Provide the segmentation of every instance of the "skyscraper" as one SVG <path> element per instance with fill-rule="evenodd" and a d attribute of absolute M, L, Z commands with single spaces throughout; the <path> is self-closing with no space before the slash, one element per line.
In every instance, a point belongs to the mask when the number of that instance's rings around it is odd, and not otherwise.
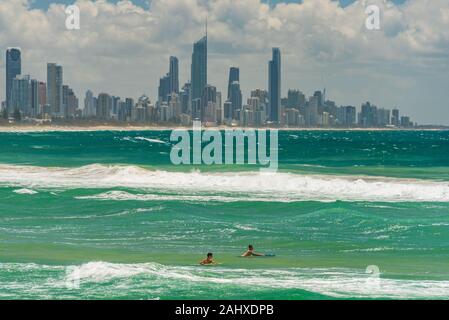
<path fill-rule="evenodd" d="M 239 82 L 235 81 L 231 84 L 230 89 L 230 100 L 232 105 L 231 114 L 232 112 L 232 117 L 236 118 L 237 112 L 237 111 L 242 109 L 242 95 Z"/>
<path fill-rule="evenodd" d="M 96 115 L 96 108 L 93 94 L 91 90 L 87 90 L 85 95 L 84 104 L 84 115 L 87 117 L 95 117 Z"/>
<path fill-rule="evenodd" d="M 376 126 L 378 126 L 382 127 L 390 125 L 391 121 L 390 117 L 391 115 L 391 111 L 387 109 L 382 108 L 378 108 L 376 117 L 377 121 Z"/>
<path fill-rule="evenodd" d="M 97 110 L 96 114 L 97 118 L 102 119 L 104 120 L 109 119 L 111 107 L 111 97 L 109 94 L 105 93 L 100 93 L 98 97 Z"/>
<path fill-rule="evenodd" d="M 40 110 L 39 85 L 39 81 L 34 79 L 33 78 L 30 82 L 30 95 L 29 114 L 34 117 L 38 115 L 40 112 L 39 108 Z"/>
<path fill-rule="evenodd" d="M 256 98 L 259 100 L 258 105 L 258 112 L 256 109 L 255 120 L 255 124 L 259 126 L 265 124 L 269 115 L 268 110 L 269 109 L 268 104 L 269 106 L 268 99 L 268 92 L 265 90 L 260 89 L 256 89 L 251 91 L 251 96 L 252 98 Z"/>
<path fill-rule="evenodd" d="M 168 102 L 169 96 L 173 93 L 179 94 L 179 63 L 176 57 L 171 56 L 169 62 L 169 71 L 164 77 L 160 78 L 159 86 L 158 91 L 158 100 L 161 102 Z"/>
<path fill-rule="evenodd" d="M 69 86 L 65 85 L 64 87 L 63 85 L 63 104 L 64 116 L 68 118 L 72 118 L 75 117 L 77 109 L 78 109 L 79 105 L 78 99 L 75 94 L 73 90 Z"/>
<path fill-rule="evenodd" d="M 111 99 L 111 116 L 115 119 L 117 119 L 119 106 L 120 104 L 121 98 L 117 96 L 112 96 Z"/>
<path fill-rule="evenodd" d="M 256 89 L 251 91 L 251 97 L 257 97 L 259 100 L 260 105 L 261 105 L 265 110 L 268 104 L 268 92 L 265 90 L 260 89 Z"/>
<path fill-rule="evenodd" d="M 190 95 L 191 89 L 191 85 L 188 81 L 183 87 L 181 92 L 180 93 L 180 100 L 182 112 L 187 114 L 191 114 L 191 100 Z"/>
<path fill-rule="evenodd" d="M 11 97 L 12 83 L 16 76 L 21 74 L 21 53 L 20 48 L 8 48 L 6 52 L 6 106 L 10 113 L 12 108 L 11 103 Z"/>
<path fill-rule="evenodd" d="M 67 111 L 69 90 L 70 89 L 68 85 L 63 85 L 62 88 L 62 97 L 63 103 L 62 101 L 63 108 L 62 106 L 63 113 L 63 117 L 68 117 L 68 109 Z"/>
<path fill-rule="evenodd" d="M 373 105 L 369 102 L 365 102 L 367 103 L 362 104 L 361 110 L 359 118 L 359 124 L 363 126 L 364 127 L 376 127 L 378 123 L 377 118 L 377 107 Z"/>
<path fill-rule="evenodd" d="M 270 114 L 269 119 L 270 121 L 279 123 L 281 119 L 281 54 L 279 48 L 272 48 L 272 59 L 269 63 L 269 110 Z"/>
<path fill-rule="evenodd" d="M 293 108 L 297 109 L 301 111 L 304 108 L 306 100 L 305 96 L 301 91 L 293 89 L 289 89 L 288 91 L 287 106 L 289 108 Z"/>
<path fill-rule="evenodd" d="M 337 109 L 337 125 L 341 126 L 350 127 L 355 125 L 356 121 L 356 107 L 352 106 L 342 106 L 338 108 Z"/>
<path fill-rule="evenodd" d="M 182 111 L 179 95 L 174 92 L 173 91 L 170 95 L 168 106 L 169 109 L 172 116 L 172 120 L 176 121 L 174 122 L 179 122 L 181 113 Z"/>
<path fill-rule="evenodd" d="M 17 75 L 12 81 L 10 101 L 10 112 L 20 111 L 22 115 L 29 114 L 30 106 L 30 75 Z"/>
<path fill-rule="evenodd" d="M 230 100 L 231 96 L 231 86 L 234 81 L 240 82 L 239 75 L 239 68 L 235 67 L 231 67 L 229 72 L 228 89 L 228 94 L 227 99 Z"/>
<path fill-rule="evenodd" d="M 222 102 L 222 93 L 220 92 L 216 92 L 216 119 L 217 123 L 221 124 L 223 122 L 224 116 L 224 112 Z"/>
<path fill-rule="evenodd" d="M 397 109 L 393 109 L 392 111 L 392 115 L 391 124 L 395 126 L 399 126 L 400 124 L 399 110 Z"/>
<path fill-rule="evenodd" d="M 198 42 L 194 43 L 193 49 L 191 69 L 191 86 L 192 90 L 191 93 L 191 97 L 192 101 L 196 99 L 201 99 L 203 91 L 207 84 L 207 31 L 206 35 L 201 39 Z"/>
<path fill-rule="evenodd" d="M 212 116 L 216 107 L 216 97 L 217 91 L 216 87 L 210 85 L 206 85 L 204 88 L 202 97 L 201 102 L 201 112 L 200 117 L 201 121 L 212 122 L 215 120 L 212 120 Z"/>
<path fill-rule="evenodd" d="M 63 108 L 63 71 L 62 67 L 54 63 L 47 63 L 47 102 L 50 107 L 50 111 L 52 116 L 57 116 L 61 117 L 65 115 Z"/>
<path fill-rule="evenodd" d="M 232 104 L 229 100 L 225 102 L 223 106 L 224 112 L 224 121 L 228 122 L 228 123 L 232 121 L 233 117 L 232 108 Z"/>
<path fill-rule="evenodd" d="M 47 90 L 46 83 L 44 82 L 39 82 L 39 112 L 40 114 L 44 113 L 44 108 L 47 103 Z"/>
<path fill-rule="evenodd" d="M 316 97 L 318 106 L 318 113 L 321 114 L 324 110 L 323 111 L 324 102 L 323 93 L 320 91 L 315 91 L 314 93 L 314 97 Z"/>
<path fill-rule="evenodd" d="M 125 109 L 126 111 L 126 115 L 127 121 L 130 120 L 131 120 L 133 112 L 134 106 L 135 108 L 134 99 L 130 98 L 126 98 L 125 101 L 125 105 L 126 105 Z"/>
<path fill-rule="evenodd" d="M 319 101 L 318 97 L 315 95 L 310 97 L 306 107 L 305 110 L 305 125 L 309 127 L 313 127 L 317 126 L 318 122 L 318 113 Z"/>
<path fill-rule="evenodd" d="M 71 89 L 69 90 L 68 101 L 68 112 L 69 116 L 73 117 L 74 116 L 78 116 L 79 108 L 79 101 L 74 92 L 73 89 Z"/>
<path fill-rule="evenodd" d="M 174 93 L 179 94 L 179 62 L 177 57 L 171 56 L 170 59 L 169 78 L 170 76 L 170 94 L 174 92 Z"/>
<path fill-rule="evenodd" d="M 169 73 L 168 75 L 167 73 L 164 77 L 160 78 L 159 86 L 158 91 L 158 100 L 161 102 L 167 102 L 170 94 L 170 81 L 171 81 Z"/>

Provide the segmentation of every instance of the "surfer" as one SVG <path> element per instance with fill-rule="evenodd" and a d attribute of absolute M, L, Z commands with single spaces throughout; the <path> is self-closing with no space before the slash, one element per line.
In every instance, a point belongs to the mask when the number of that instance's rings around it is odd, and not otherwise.
<path fill-rule="evenodd" d="M 248 247 L 248 250 L 241 255 L 243 257 L 260 256 L 265 256 L 264 254 L 256 253 L 254 250 L 253 244 L 252 246 L 251 243 Z"/>
<path fill-rule="evenodd" d="M 202 265 L 209 265 L 216 264 L 216 262 L 213 258 L 213 253 L 208 253 L 206 259 L 203 260 L 199 263 Z"/>

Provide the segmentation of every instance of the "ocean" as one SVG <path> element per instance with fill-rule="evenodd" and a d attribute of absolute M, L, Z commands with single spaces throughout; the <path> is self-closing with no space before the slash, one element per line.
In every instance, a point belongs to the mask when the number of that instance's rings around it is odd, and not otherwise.
<path fill-rule="evenodd" d="M 277 173 L 261 174 L 257 165 L 172 165 L 170 159 L 170 131 L 124 131 L 56 132 L 20 132 L 0 133 L 0 299 L 449 299 L 449 131 L 279 131 L 279 168 Z M 253 244 L 257 252 L 275 254 L 275 257 L 239 258 L 249 244 Z M 208 252 L 213 252 L 218 266 L 198 266 Z"/>

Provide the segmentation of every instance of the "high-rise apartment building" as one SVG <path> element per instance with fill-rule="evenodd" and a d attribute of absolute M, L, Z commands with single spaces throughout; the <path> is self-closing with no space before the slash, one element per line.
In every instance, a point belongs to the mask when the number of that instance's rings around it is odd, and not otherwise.
<path fill-rule="evenodd" d="M 193 50 L 191 68 L 191 97 L 192 101 L 197 99 L 201 99 L 203 91 L 207 84 L 207 33 L 206 36 L 194 43 Z"/>
<path fill-rule="evenodd" d="M 280 123 L 281 119 L 281 53 L 279 48 L 272 48 L 272 59 L 269 63 L 269 82 L 268 86 L 269 88 L 268 92 L 269 100 L 269 120 L 276 123 Z"/>
<path fill-rule="evenodd" d="M 230 100 L 231 96 L 231 86 L 234 81 L 240 82 L 240 73 L 239 68 L 235 67 L 231 67 L 229 72 L 228 87 L 228 92 L 227 99 Z"/>
<path fill-rule="evenodd" d="M 11 93 L 13 80 L 17 76 L 21 74 L 21 52 L 20 48 L 8 48 L 6 52 L 6 87 L 5 92 L 6 98 L 5 103 L 6 101 L 6 107 L 10 113 L 12 108 L 11 103 Z"/>
<path fill-rule="evenodd" d="M 47 63 L 47 102 L 50 107 L 51 116 L 62 117 L 65 115 L 65 111 L 63 109 L 63 67 L 54 63 Z"/>
<path fill-rule="evenodd" d="M 170 94 L 173 93 L 179 94 L 179 61 L 177 57 L 171 56 L 169 61 L 170 65 L 169 69 L 170 85 Z"/>

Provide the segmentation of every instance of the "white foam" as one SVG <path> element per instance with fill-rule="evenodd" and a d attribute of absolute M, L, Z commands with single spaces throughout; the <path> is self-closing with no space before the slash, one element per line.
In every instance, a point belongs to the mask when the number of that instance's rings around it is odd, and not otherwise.
<path fill-rule="evenodd" d="M 81 282 L 102 282 L 120 278 L 128 278 L 136 276 L 150 276 L 154 279 L 176 280 L 181 287 L 182 282 L 191 283 L 204 283 L 232 285 L 248 288 L 299 289 L 335 297 L 377 298 L 449 298 L 449 281 L 409 280 L 390 279 L 373 277 L 360 270 L 340 269 L 302 269 L 298 268 L 286 269 L 260 269 L 256 270 L 217 268 L 212 269 L 207 267 L 182 267 L 166 266 L 155 263 L 129 264 L 115 264 L 103 262 L 91 262 L 77 267 L 74 271 Z M 69 273 L 68 278 L 73 277 Z"/>
<path fill-rule="evenodd" d="M 167 144 L 167 143 L 161 140 L 157 139 L 148 138 L 144 137 L 137 137 L 134 139 L 138 140 L 150 142 L 152 143 Z"/>
<path fill-rule="evenodd" d="M 18 189 L 13 191 L 14 193 L 21 194 L 27 194 L 31 195 L 36 194 L 39 192 L 30 189 L 22 188 L 23 189 Z"/>
<path fill-rule="evenodd" d="M 136 137 L 124 137 L 122 140 L 133 142 L 142 141 L 146 141 L 152 143 L 164 144 L 168 144 L 167 142 L 157 139 L 149 138 L 145 137 L 141 137 L 140 136 Z"/>
<path fill-rule="evenodd" d="M 30 263 L 0 263 L 0 272 L 7 273 L 21 272 L 22 282 L 5 280 L 2 284 L 5 292 L 0 294 L 1 298 L 17 298 L 18 293 L 24 297 L 52 298 L 57 294 L 59 298 L 79 298 L 78 291 L 64 291 L 69 283 L 79 282 L 82 287 L 92 284 L 102 284 L 92 287 L 86 292 L 87 296 L 106 298 L 125 295 L 129 292 L 142 292 L 148 295 L 170 295 L 173 287 L 186 292 L 196 285 L 201 285 L 217 288 L 224 285 L 231 293 L 237 289 L 241 292 L 247 292 L 265 290 L 296 289 L 339 298 L 380 298 L 403 299 L 449 299 L 449 281 L 445 280 L 438 281 L 418 279 L 399 279 L 385 278 L 382 274 L 378 277 L 374 277 L 363 270 L 336 268 L 312 268 L 254 269 L 190 266 L 167 266 L 156 263 L 121 264 L 98 261 L 69 266 L 49 266 Z"/>
<path fill-rule="evenodd" d="M 100 200 L 107 201 L 105 200 L 126 201 L 177 201 L 200 202 L 206 202 L 210 201 L 221 202 L 236 202 L 240 201 L 257 202 L 269 202 L 273 201 L 272 197 L 267 196 L 265 197 L 247 195 L 243 197 L 230 195 L 226 196 L 212 195 L 187 195 L 151 194 L 135 194 L 123 191 L 108 191 L 100 194 L 89 196 L 79 196 L 74 198 L 81 200 Z M 276 202 L 289 202 L 292 200 L 277 198 Z"/>
<path fill-rule="evenodd" d="M 77 168 L 56 168 L 25 166 L 0 165 L 0 185 L 30 188 L 60 188 L 64 189 L 77 188 L 102 188 L 125 187 L 145 190 L 147 193 L 155 190 L 173 193 L 177 195 L 199 197 L 215 197 L 216 201 L 224 201 L 237 198 L 240 200 L 244 197 L 274 201 L 334 201 L 338 200 L 351 201 L 411 202 L 415 201 L 424 202 L 449 202 L 449 183 L 425 180 L 321 175 L 307 175 L 287 173 L 264 174 L 257 172 L 213 173 L 152 171 L 136 166 L 108 166 L 96 164 Z"/>

